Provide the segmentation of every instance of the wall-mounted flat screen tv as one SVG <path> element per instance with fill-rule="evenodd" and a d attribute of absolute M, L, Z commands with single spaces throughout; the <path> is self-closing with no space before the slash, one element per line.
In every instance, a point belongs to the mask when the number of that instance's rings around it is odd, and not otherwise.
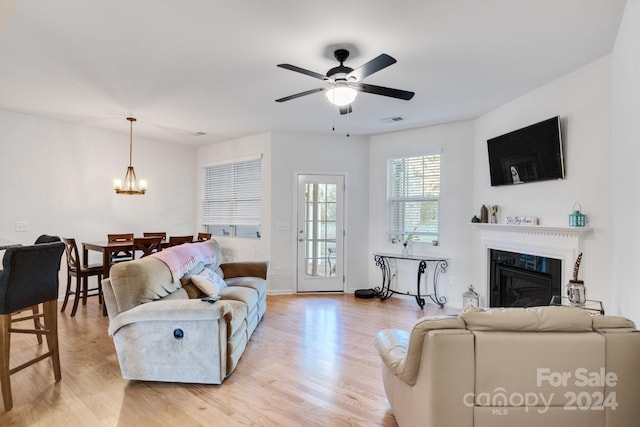
<path fill-rule="evenodd" d="M 564 170 L 563 151 L 559 116 L 551 118 L 505 134 L 487 140 L 491 185 L 497 186 L 565 178 Z"/>

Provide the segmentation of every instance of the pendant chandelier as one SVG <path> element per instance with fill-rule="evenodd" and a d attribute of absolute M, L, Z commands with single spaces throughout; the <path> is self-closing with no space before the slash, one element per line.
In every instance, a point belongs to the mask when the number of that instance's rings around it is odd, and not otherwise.
<path fill-rule="evenodd" d="M 114 189 L 117 194 L 138 195 L 145 194 L 146 190 L 146 181 L 144 180 L 137 181 L 136 175 L 132 163 L 132 132 L 133 124 L 136 120 L 136 118 L 128 117 L 127 119 L 130 123 L 130 135 L 129 158 L 129 165 L 125 175 L 124 180 L 116 179 L 114 181 Z"/>

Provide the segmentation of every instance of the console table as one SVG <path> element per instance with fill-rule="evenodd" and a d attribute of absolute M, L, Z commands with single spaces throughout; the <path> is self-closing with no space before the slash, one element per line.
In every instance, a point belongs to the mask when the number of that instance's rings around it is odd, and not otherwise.
<path fill-rule="evenodd" d="M 584 304 L 577 304 L 571 303 L 568 297 L 559 296 L 554 294 L 549 305 L 554 306 L 572 306 L 584 309 L 589 311 L 593 313 L 597 313 L 603 315 L 605 314 L 604 308 L 602 302 L 597 300 L 586 300 Z"/>
<path fill-rule="evenodd" d="M 374 288 L 379 293 L 381 300 L 385 300 L 389 298 L 394 294 L 408 295 L 415 297 L 417 304 L 423 309 L 425 302 L 424 297 L 428 297 L 442 308 L 447 301 L 446 297 L 438 295 L 438 282 L 440 274 L 446 272 L 448 265 L 448 260 L 445 258 L 429 257 L 416 255 L 406 255 L 387 253 L 374 253 L 374 260 L 377 266 L 381 269 L 382 277 L 382 286 Z M 415 294 L 408 292 L 401 292 L 391 289 L 391 284 L 393 277 L 391 273 L 390 260 L 395 260 L 418 261 L 416 290 Z M 420 285 L 421 276 L 425 275 L 425 291 L 428 292 L 428 287 L 427 278 L 431 266 L 433 273 L 433 293 L 421 296 Z"/>

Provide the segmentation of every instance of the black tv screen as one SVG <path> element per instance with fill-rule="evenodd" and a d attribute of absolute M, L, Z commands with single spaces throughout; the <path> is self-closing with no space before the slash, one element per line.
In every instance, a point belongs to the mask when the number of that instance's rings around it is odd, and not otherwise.
<path fill-rule="evenodd" d="M 564 178 L 564 168 L 562 142 L 559 116 L 551 118 L 505 134 L 487 140 L 491 182 L 491 186 L 498 186 Z"/>

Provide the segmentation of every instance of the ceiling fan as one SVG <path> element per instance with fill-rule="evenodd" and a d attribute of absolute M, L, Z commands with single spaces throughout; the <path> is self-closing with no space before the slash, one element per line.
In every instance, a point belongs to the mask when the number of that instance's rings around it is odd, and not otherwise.
<path fill-rule="evenodd" d="M 325 88 L 316 88 L 278 99 L 275 102 L 284 102 L 311 94 L 324 91 L 330 102 L 338 106 L 341 114 L 347 114 L 352 112 L 351 104 L 354 100 L 358 91 L 405 100 L 409 100 L 414 96 L 414 92 L 362 83 L 364 78 L 397 62 L 394 58 L 386 54 L 380 55 L 356 69 L 344 65 L 344 61 L 349 57 L 349 51 L 345 49 L 337 49 L 334 53 L 336 60 L 341 64 L 331 69 L 324 75 L 289 64 L 280 64 L 276 66 L 297 72 L 328 82 L 329 86 Z"/>

